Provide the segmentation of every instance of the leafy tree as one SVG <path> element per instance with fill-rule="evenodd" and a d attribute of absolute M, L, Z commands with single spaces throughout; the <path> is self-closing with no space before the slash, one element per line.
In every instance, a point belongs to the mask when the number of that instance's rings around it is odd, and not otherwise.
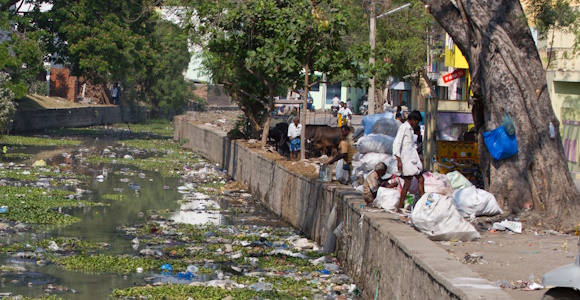
<path fill-rule="evenodd" d="M 471 88 L 474 120 L 479 136 L 479 156 L 487 187 L 497 198 L 500 204 L 514 213 L 521 213 L 532 224 L 569 230 L 580 223 L 578 211 L 580 204 L 580 195 L 569 172 L 560 135 L 550 138 L 550 123 L 558 132 L 559 123 L 554 114 L 546 86 L 545 73 L 520 2 L 515 0 L 482 1 L 478 0 L 423 0 L 429 7 L 430 13 L 452 38 L 467 60 L 472 81 Z M 511 158 L 499 161 L 492 160 L 483 140 L 482 133 L 493 129 L 500 125 L 507 112 L 515 124 L 519 153 Z"/>
<path fill-rule="evenodd" d="M 14 103 L 13 104 L 14 94 L 9 86 L 10 80 L 10 76 L 4 72 L 0 72 L 0 130 L 3 131 L 5 130 L 7 125 L 15 110 Z"/>
<path fill-rule="evenodd" d="M 253 136 L 257 137 L 263 123 L 262 144 L 266 143 L 273 104 L 274 96 L 285 91 L 288 86 L 302 86 L 303 68 L 308 75 L 315 70 L 322 70 L 330 62 L 341 28 L 341 14 L 336 8 L 335 2 L 329 0 L 313 2 L 308 0 L 295 1 L 275 0 L 250 0 L 222 2 L 202 5 L 198 2 L 195 8 L 199 16 L 207 21 L 204 26 L 200 24 L 195 27 L 202 33 L 208 33 L 204 63 L 213 76 L 213 82 L 223 83 L 228 92 L 247 116 L 252 128 Z M 325 56 L 319 55 L 325 51 Z"/>
<path fill-rule="evenodd" d="M 193 87 L 185 80 L 183 74 L 187 69 L 191 56 L 188 50 L 188 38 L 186 32 L 177 25 L 167 21 L 159 21 L 155 28 L 154 37 L 155 40 L 154 45 L 156 56 L 156 62 L 151 76 L 147 77 L 144 81 L 150 86 L 150 91 L 149 96 L 154 108 L 163 109 L 166 113 L 170 111 L 177 113 L 181 113 L 189 100 L 194 97 L 192 91 Z"/>
<path fill-rule="evenodd" d="M 54 5 L 50 11 L 41 13 L 37 9 L 35 19 L 38 26 L 50 33 L 46 38 L 50 53 L 56 53 L 55 61 L 70 64 L 73 74 L 82 76 L 98 84 L 123 79 L 131 79 L 138 74 L 150 73 L 154 62 L 155 52 L 150 43 L 150 38 L 153 34 L 155 26 L 156 16 L 154 9 L 159 3 L 153 0 L 135 1 L 78 0 L 68 1 L 61 1 L 49 0 Z"/>
<path fill-rule="evenodd" d="M 43 71 L 43 63 L 44 51 L 39 40 L 43 37 L 43 32 L 36 30 L 31 24 L 31 16 L 18 14 L 18 7 L 11 7 L 19 1 L 0 1 L 0 71 L 10 74 L 10 81 L 5 84 L 13 93 L 16 99 L 22 98 L 26 93 L 28 88 L 35 80 L 36 75 Z"/>

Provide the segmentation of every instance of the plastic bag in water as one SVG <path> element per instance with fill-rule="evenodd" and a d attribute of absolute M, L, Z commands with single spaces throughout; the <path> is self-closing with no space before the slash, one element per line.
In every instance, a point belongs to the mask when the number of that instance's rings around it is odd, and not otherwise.
<path fill-rule="evenodd" d="M 505 127 L 503 125 L 491 131 L 485 132 L 483 134 L 484 141 L 491 155 L 496 161 L 506 159 L 515 155 L 519 152 L 518 151 L 516 136 L 515 134 L 509 135 Z"/>

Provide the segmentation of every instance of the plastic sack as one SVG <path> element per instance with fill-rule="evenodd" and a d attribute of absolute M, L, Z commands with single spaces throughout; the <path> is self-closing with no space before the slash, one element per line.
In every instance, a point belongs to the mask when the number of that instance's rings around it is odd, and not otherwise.
<path fill-rule="evenodd" d="M 470 187 L 473 185 L 464 175 L 457 171 L 453 171 L 446 174 L 451 184 L 452 188 L 456 190 L 459 189 L 463 188 Z"/>
<path fill-rule="evenodd" d="M 337 217 L 336 207 L 333 207 L 326 224 L 326 237 L 322 251 L 322 252 L 327 253 L 335 252 L 334 251 L 336 244 L 336 236 L 333 232 L 334 228 L 335 230 L 334 224 L 336 223 Z"/>
<path fill-rule="evenodd" d="M 473 186 L 454 191 L 453 197 L 457 210 L 464 218 L 472 215 L 479 216 L 493 216 L 503 213 L 498 204 L 494 195 L 484 190 L 478 189 Z"/>
<path fill-rule="evenodd" d="M 424 189 L 425 193 L 435 193 L 446 196 L 453 196 L 454 191 L 449 180 L 446 175 L 436 173 L 427 172 L 423 174 L 424 180 Z"/>
<path fill-rule="evenodd" d="M 385 210 L 394 210 L 398 209 L 399 205 L 400 197 L 400 193 L 398 190 L 381 187 L 379 187 L 376 197 L 373 202 L 373 205 L 378 208 L 381 208 Z"/>
<path fill-rule="evenodd" d="M 378 119 L 373 126 L 372 131 L 373 134 L 381 134 L 396 137 L 397 132 L 402 123 L 399 121 L 395 119 Z"/>
<path fill-rule="evenodd" d="M 352 136 L 354 142 L 355 140 L 355 143 L 358 139 L 364 135 L 364 127 L 358 127 L 354 132 Z"/>
<path fill-rule="evenodd" d="M 484 141 L 491 155 L 496 161 L 506 159 L 515 155 L 518 153 L 518 149 L 517 144 L 516 135 L 509 135 L 506 130 L 503 125 L 491 131 L 485 132 L 483 134 Z"/>
<path fill-rule="evenodd" d="M 506 131 L 510 136 L 515 135 L 515 126 L 512 120 L 507 112 L 503 119 L 503 126 L 504 126 Z"/>
<path fill-rule="evenodd" d="M 379 163 L 381 162 L 385 163 L 386 166 L 391 159 L 391 155 L 383 153 L 376 153 L 372 152 L 366 154 L 361 157 L 360 161 L 365 170 L 370 170 L 368 171 L 374 170 L 375 166 Z M 391 170 L 386 170 L 389 171 Z"/>
<path fill-rule="evenodd" d="M 373 127 L 376 122 L 381 119 L 394 119 L 394 115 L 389 112 L 385 112 L 381 114 L 368 115 L 364 117 L 363 118 L 361 123 L 364 128 L 364 136 L 368 135 L 372 133 Z"/>
<path fill-rule="evenodd" d="M 453 240 L 468 241 L 480 238 L 480 235 L 474 227 L 460 215 L 455 206 L 452 198 L 434 193 L 425 193 L 416 203 L 411 215 L 413 224 L 418 230 L 427 235 L 429 239 L 436 241 L 449 241 Z"/>
<path fill-rule="evenodd" d="M 376 153 L 381 153 L 392 154 L 393 144 L 395 138 L 390 136 L 375 134 L 370 134 L 359 139 L 357 149 L 360 153 L 364 154 L 373 152 Z"/>
<path fill-rule="evenodd" d="M 335 173 L 336 177 L 336 180 L 342 183 L 343 182 L 348 182 L 349 177 L 349 173 L 348 170 L 345 170 L 343 169 L 344 165 L 344 160 L 342 159 L 340 159 L 336 165 Z"/>

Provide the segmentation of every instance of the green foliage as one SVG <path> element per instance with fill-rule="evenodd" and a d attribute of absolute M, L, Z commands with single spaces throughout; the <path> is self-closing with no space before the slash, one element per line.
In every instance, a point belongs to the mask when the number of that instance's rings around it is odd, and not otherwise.
<path fill-rule="evenodd" d="M 0 215 L 0 217 L 9 220 L 22 222 L 32 224 L 43 224 L 66 225 L 81 221 L 77 218 L 60 213 L 55 210 L 62 207 L 75 207 L 80 204 L 86 206 L 96 206 L 100 204 L 87 201 L 73 200 L 64 197 L 71 193 L 66 191 L 53 189 L 49 191 L 38 188 L 33 188 L 6 186 L 0 186 L 0 206 L 4 205 L 8 207 L 7 212 Z"/>
<path fill-rule="evenodd" d="M 540 36 L 545 38 L 551 29 L 571 29 L 575 30 L 576 28 L 575 24 L 578 17 L 578 12 L 571 7 L 569 1 L 565 0 L 547 1 L 549 0 L 528 0 L 529 7 L 528 12 L 531 13 L 533 19 Z"/>
<path fill-rule="evenodd" d="M 346 24 L 335 0 L 313 1 L 251 0 L 242 2 L 236 1 L 229 1 L 217 3 L 200 0 L 195 8 L 200 18 L 208 21 L 196 27 L 195 35 L 205 37 L 200 41 L 205 42 L 204 66 L 211 72 L 213 82 L 223 84 L 227 92 L 238 104 L 245 114 L 252 127 L 252 135 L 257 136 L 263 123 L 270 117 L 272 98 L 277 94 L 286 94 L 286 89 L 291 86 L 301 87 L 303 75 L 303 68 L 308 66 L 308 72 L 327 71 L 332 64 L 333 53 L 338 50 L 339 43 L 344 32 Z"/>
<path fill-rule="evenodd" d="M 44 36 L 44 32 L 33 29 L 31 16 L 19 14 L 14 11 L 4 8 L 0 12 L 0 31 L 6 40 L 1 39 L 0 46 L 0 72 L 6 72 L 11 75 L 7 82 L 3 82 L 4 80 L 0 78 L 0 88 L 6 87 L 11 90 L 15 99 L 20 99 L 26 94 L 28 86 L 34 81 L 37 74 L 41 73 L 44 69 L 43 62 L 44 50 L 40 41 Z"/>
<path fill-rule="evenodd" d="M 10 76 L 6 73 L 0 71 L 0 130 L 4 130 L 8 124 L 15 110 L 15 107 L 13 102 L 14 94 L 10 87 Z"/>
<path fill-rule="evenodd" d="M 158 270 L 165 262 L 164 261 L 149 257 L 116 256 L 114 256 L 101 254 L 95 255 L 82 254 L 78 255 L 63 257 L 54 257 L 49 260 L 63 267 L 64 269 L 74 271 L 81 271 L 87 273 L 110 273 L 127 274 L 136 272 L 137 268 L 143 268 L 144 271 Z"/>
<path fill-rule="evenodd" d="M 151 91 L 152 103 L 155 108 L 163 109 L 166 113 L 170 111 L 181 114 L 188 101 L 194 97 L 192 91 L 195 87 L 184 79 L 183 74 L 187 69 L 191 56 L 188 51 L 188 38 L 186 32 L 177 25 L 167 21 L 161 21 L 156 25 L 154 34 L 155 38 L 156 53 L 158 62 L 154 69 L 154 74 L 147 80 L 152 82 Z"/>
<path fill-rule="evenodd" d="M 2 136 L 0 139 L 0 144 L 7 145 L 10 147 L 27 146 L 75 146 L 80 145 L 81 142 L 77 140 L 72 140 L 43 138 L 38 137 L 22 136 Z"/>
<path fill-rule="evenodd" d="M 51 1 L 53 5 L 52 9 L 47 12 L 34 14 L 39 28 L 45 29 L 48 34 L 46 41 L 49 51 L 58 53 L 57 62 L 65 62 L 71 65 L 73 74 L 80 75 L 96 83 L 103 83 L 120 79 L 134 79 L 137 74 L 146 73 L 154 63 L 154 50 L 150 44 L 150 37 L 154 30 L 155 20 L 155 15 L 153 10 L 155 1 L 112 1 L 98 0 L 94 1 L 77 0 L 73 1 Z"/>

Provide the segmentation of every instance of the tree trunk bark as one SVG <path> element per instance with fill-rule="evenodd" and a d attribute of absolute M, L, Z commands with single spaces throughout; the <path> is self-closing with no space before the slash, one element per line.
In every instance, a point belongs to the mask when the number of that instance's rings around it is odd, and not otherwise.
<path fill-rule="evenodd" d="M 307 99 L 309 87 L 309 65 L 305 63 L 304 68 L 305 74 L 304 85 L 303 106 L 301 110 L 300 124 L 302 125 L 300 139 L 300 155 L 301 159 L 306 159 L 305 148 L 306 142 L 304 138 L 306 130 L 306 121 L 307 103 Z"/>
<path fill-rule="evenodd" d="M 269 133 L 270 125 L 272 117 L 272 113 L 274 105 L 275 89 L 275 85 L 269 85 L 268 88 L 269 92 L 268 97 L 268 106 L 265 113 L 266 113 L 266 120 L 264 123 L 264 127 L 262 133 L 262 137 L 261 144 L 262 146 L 266 146 Z"/>
<path fill-rule="evenodd" d="M 429 7 L 431 14 L 451 36 L 468 61 L 472 79 L 471 90 L 473 94 L 473 116 L 479 136 L 479 148 L 480 164 L 485 176 L 486 186 L 496 197 L 501 206 L 513 214 L 520 214 L 529 225 L 559 229 L 570 231 L 580 223 L 580 194 L 576 188 L 569 172 L 560 135 L 550 139 L 549 126 L 551 122 L 559 133 L 559 123 L 554 114 L 546 86 L 545 73 L 520 2 L 515 0 L 486 1 L 482 0 L 458 0 L 455 5 L 448 0 L 423 0 Z M 515 125 L 519 152 L 516 156 L 500 161 L 493 161 L 483 140 L 482 133 L 500 126 L 506 113 L 510 115 Z"/>

